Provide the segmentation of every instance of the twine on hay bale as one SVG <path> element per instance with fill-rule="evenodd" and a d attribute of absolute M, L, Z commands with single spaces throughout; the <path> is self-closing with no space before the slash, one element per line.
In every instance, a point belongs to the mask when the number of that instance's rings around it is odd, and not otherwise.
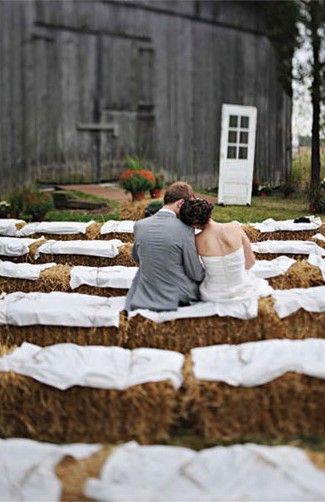
<path fill-rule="evenodd" d="M 183 413 L 195 431 L 206 441 L 256 441 L 268 438 L 277 439 L 290 439 L 300 436 L 323 436 L 325 432 L 324 412 L 325 406 L 325 384 L 324 380 L 296 373 L 290 372 L 266 384 L 254 387 L 234 387 L 221 382 L 201 381 L 195 379 L 194 374 L 187 370 L 185 381 L 185 389 L 183 407 Z"/>
<path fill-rule="evenodd" d="M 234 344 L 276 338 L 302 339 L 311 337 L 324 338 L 325 313 L 312 313 L 301 310 L 281 320 L 277 315 L 273 306 L 273 301 L 270 297 L 260 299 L 258 315 L 255 319 L 243 320 L 227 317 L 216 316 L 173 320 L 161 323 L 156 323 L 139 315 L 128 319 L 126 313 L 122 312 L 120 316 L 120 328 L 126 332 L 126 347 L 131 349 L 145 347 L 173 350 L 183 353 L 189 352 L 192 348 L 220 344 Z"/>
<path fill-rule="evenodd" d="M 310 264 L 305 260 L 296 263 L 291 266 L 286 273 L 269 279 L 268 281 L 271 286 L 275 289 L 307 288 L 312 287 L 324 285 L 324 281 L 320 268 Z"/>
<path fill-rule="evenodd" d="M 61 442 L 111 442 L 136 440 L 142 443 L 150 443 L 168 439 L 171 429 L 177 418 L 177 391 L 169 381 L 151 382 L 131 387 L 123 391 L 91 388 L 75 386 L 64 391 L 43 384 L 31 378 L 9 372 L 0 374 L 0 397 L 1 401 L 0 432 L 1 437 L 24 437 L 40 441 Z"/>
<path fill-rule="evenodd" d="M 40 325 L 23 326 L 5 325 L 0 325 L 0 345 L 9 347 L 22 344 L 24 342 L 32 343 L 43 347 L 59 343 L 74 343 L 80 345 L 126 346 L 127 343 L 126 334 L 123 328 L 109 327 L 95 327 L 91 328 L 81 327 L 54 326 Z"/>
<path fill-rule="evenodd" d="M 86 458 L 78 460 L 71 456 L 65 456 L 55 468 L 55 472 L 61 483 L 61 494 L 60 501 L 65 502 L 85 501 L 91 500 L 84 495 L 84 489 L 87 478 L 99 478 L 102 469 L 105 462 L 111 455 L 114 451 L 115 447 L 110 445 L 106 445 L 102 447 L 100 451 L 93 454 Z"/>

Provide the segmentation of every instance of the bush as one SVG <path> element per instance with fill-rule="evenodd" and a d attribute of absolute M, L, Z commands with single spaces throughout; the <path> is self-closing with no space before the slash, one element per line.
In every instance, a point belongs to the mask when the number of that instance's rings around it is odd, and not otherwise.
<path fill-rule="evenodd" d="M 53 209 L 53 200 L 50 194 L 33 189 L 20 189 L 11 193 L 9 197 L 11 212 L 15 213 L 17 217 L 23 218 L 28 221 L 39 221 L 45 218 L 47 212 Z"/>
<path fill-rule="evenodd" d="M 10 215 L 11 211 L 10 203 L 9 203 L 6 201 L 0 201 L 0 218 L 6 218 Z"/>
<path fill-rule="evenodd" d="M 128 169 L 133 170 L 142 170 L 144 167 L 139 157 L 135 156 L 134 157 L 130 156 L 127 156 L 126 158 L 126 162 Z"/>
<path fill-rule="evenodd" d="M 155 200 L 151 202 L 145 207 L 145 217 L 148 217 L 153 215 L 160 210 L 163 206 L 163 202 L 160 200 Z"/>
<path fill-rule="evenodd" d="M 163 189 L 166 183 L 165 184 L 165 179 L 163 174 L 155 174 L 155 184 L 153 188 L 156 189 Z"/>
<path fill-rule="evenodd" d="M 132 170 L 134 169 L 128 169 L 122 173 L 119 180 L 121 185 L 123 189 L 134 194 L 141 192 L 144 192 L 153 188 L 155 184 L 155 178 L 154 174 L 150 171 L 142 169 Z"/>

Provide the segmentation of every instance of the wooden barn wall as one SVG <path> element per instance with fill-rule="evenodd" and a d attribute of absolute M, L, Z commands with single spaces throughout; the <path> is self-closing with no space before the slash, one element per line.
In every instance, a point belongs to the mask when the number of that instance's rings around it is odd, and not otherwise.
<path fill-rule="evenodd" d="M 75 1 L 0 1 L 0 162 L 1 195 L 14 186 L 38 180 L 60 182 L 94 181 L 101 165 L 101 179 L 111 179 L 120 173 L 126 154 L 140 154 L 173 178 L 183 178 L 201 187 L 216 186 L 218 173 L 221 112 L 222 102 L 257 106 L 258 114 L 255 171 L 259 180 L 278 184 L 290 171 L 291 127 L 291 101 L 278 83 L 274 50 L 266 37 L 257 33 L 260 28 L 260 18 L 248 2 L 231 2 L 157 1 L 153 2 Z M 113 130 L 99 132 L 78 129 L 78 125 L 96 122 L 113 123 Z M 217 25 L 212 22 L 217 18 L 223 24 Z M 238 25 L 239 29 L 229 28 L 229 24 Z"/>

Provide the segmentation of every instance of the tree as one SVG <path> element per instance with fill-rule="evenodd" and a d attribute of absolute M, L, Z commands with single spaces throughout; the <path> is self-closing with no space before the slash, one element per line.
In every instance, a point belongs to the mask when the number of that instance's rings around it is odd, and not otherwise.
<path fill-rule="evenodd" d="M 325 0 L 300 0 L 300 22 L 304 25 L 306 36 L 308 37 L 311 50 L 311 56 L 309 64 L 306 70 L 311 80 L 311 84 L 310 88 L 312 105 L 312 131 L 311 154 L 311 166 L 310 189 L 309 195 L 311 204 L 317 211 L 320 206 L 320 140 L 321 104 L 324 99 L 323 87 L 325 58 L 325 47 L 324 43 L 325 27 Z"/>

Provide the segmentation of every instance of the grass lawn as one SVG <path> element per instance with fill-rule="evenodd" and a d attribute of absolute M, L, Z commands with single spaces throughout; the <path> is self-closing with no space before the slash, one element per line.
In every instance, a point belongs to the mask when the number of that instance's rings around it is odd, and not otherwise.
<path fill-rule="evenodd" d="M 213 210 L 213 217 L 216 221 L 225 222 L 236 220 L 243 223 L 250 222 L 257 222 L 262 221 L 268 218 L 272 218 L 276 220 L 282 220 L 294 218 L 310 214 L 308 200 L 302 197 L 295 197 L 287 199 L 275 196 L 268 197 L 252 197 L 252 206 L 224 206 L 226 207 L 216 206 Z"/>

